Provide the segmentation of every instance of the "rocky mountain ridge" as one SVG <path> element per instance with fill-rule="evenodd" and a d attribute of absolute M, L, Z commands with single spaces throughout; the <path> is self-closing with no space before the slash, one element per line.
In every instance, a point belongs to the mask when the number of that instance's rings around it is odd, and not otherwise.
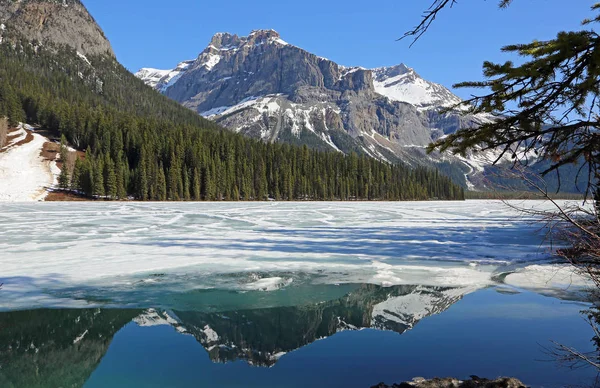
<path fill-rule="evenodd" d="M 215 34 L 209 44 L 195 60 L 183 62 L 172 70 L 142 69 L 136 75 L 148 84 L 167 96 L 230 129 L 269 142 L 279 141 L 294 144 L 306 144 L 317 149 L 362 153 L 384 161 L 439 167 L 444 164 L 463 185 L 475 186 L 481 182 L 482 158 L 493 162 L 493 155 L 479 155 L 477 160 L 437 154 L 427 155 L 424 148 L 431 142 L 462 127 L 477 125 L 491 118 L 481 115 L 464 115 L 458 111 L 441 113 L 439 108 L 449 108 L 462 101 L 444 86 L 423 79 L 414 70 L 402 64 L 396 66 L 374 69 L 342 66 L 286 42 L 274 30 L 257 30 L 244 37 L 226 33 Z"/>

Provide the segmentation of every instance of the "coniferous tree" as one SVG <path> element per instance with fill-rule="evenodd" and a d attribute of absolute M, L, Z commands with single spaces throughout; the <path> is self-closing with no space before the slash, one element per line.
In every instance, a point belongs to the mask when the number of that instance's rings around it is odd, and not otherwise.
<path fill-rule="evenodd" d="M 116 198 L 123 199 L 127 198 L 126 184 L 125 179 L 125 172 L 126 168 L 122 160 L 121 154 L 119 151 L 117 154 L 117 160 L 115 163 L 115 167 L 116 189 Z"/>
<path fill-rule="evenodd" d="M 158 190 L 158 198 L 156 198 L 160 201 L 164 201 L 167 200 L 167 185 L 166 178 L 163 166 L 161 163 L 158 168 L 157 184 Z"/>
<path fill-rule="evenodd" d="M 117 179 L 114 168 L 114 164 L 109 154 L 105 154 L 104 169 L 103 176 L 105 184 L 105 195 L 114 200 L 117 196 L 118 190 Z"/>
<path fill-rule="evenodd" d="M 92 167 L 93 171 L 92 180 L 92 195 L 102 197 L 107 193 L 105 192 L 104 177 L 104 163 L 101 157 Z"/>
<path fill-rule="evenodd" d="M 192 178 L 192 199 L 195 201 L 200 201 L 202 193 L 201 192 L 201 181 L 200 183 L 201 177 L 198 168 L 195 168 L 194 171 Z"/>
<path fill-rule="evenodd" d="M 63 164 L 63 168 L 61 170 L 58 180 L 59 188 L 62 190 L 68 190 L 70 187 L 70 180 L 68 172 L 66 166 L 66 164 Z"/>
<path fill-rule="evenodd" d="M 82 161 L 78 158 L 75 161 L 73 173 L 71 179 L 71 184 L 69 188 L 72 190 L 77 191 L 83 191 L 81 185 L 82 175 L 84 174 Z"/>

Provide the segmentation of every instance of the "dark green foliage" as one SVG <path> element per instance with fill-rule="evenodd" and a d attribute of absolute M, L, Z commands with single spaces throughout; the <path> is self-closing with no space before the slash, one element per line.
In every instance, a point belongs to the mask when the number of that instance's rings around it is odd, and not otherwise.
<path fill-rule="evenodd" d="M 130 196 L 142 200 L 263 200 L 271 198 L 285 200 L 391 200 L 464 199 L 463 190 L 435 170 L 422 168 L 410 169 L 402 165 L 391 165 L 357 154 L 346 155 L 278 143 L 268 144 L 229 132 L 161 95 L 145 85 L 112 59 L 102 56 L 89 58 L 93 67 L 80 59 L 72 49 L 64 48 L 48 51 L 44 48 L 33 49 L 29 43 L 21 43 L 14 48 L 8 44 L 0 44 L 0 107 L 14 121 L 24 120 L 61 133 L 77 149 L 87 149 L 85 160 L 76 162 L 70 187 L 87 195 L 115 199 Z"/>
<path fill-rule="evenodd" d="M 7 312 L 0 314 L 0 386 L 4 388 L 13 388 L 82 387 L 99 364 L 108 349 L 113 337 L 119 330 L 142 312 L 141 310 L 127 310 L 123 309 L 109 310 L 92 309 L 84 310 L 40 310 Z M 75 344 L 74 339 L 81 337 Z"/>
<path fill-rule="evenodd" d="M 70 185 L 70 181 L 68 172 L 64 165 L 59 176 L 58 181 L 59 187 L 60 189 L 65 190 L 69 189 Z"/>
<path fill-rule="evenodd" d="M 483 66 L 484 76 L 488 79 L 482 82 L 464 82 L 454 87 L 484 88 L 487 94 L 467 101 L 473 105 L 472 113 L 487 113 L 495 115 L 495 119 L 473 128 L 464 128 L 432 144 L 429 149 L 465 154 L 469 150 L 480 148 L 500 150 L 520 164 L 529 165 L 527 152 L 536 154 L 547 162 L 547 168 L 541 172 L 542 176 L 566 166 L 576 166 L 575 177 L 586 181 L 585 196 L 594 193 L 594 187 L 600 180 L 600 82 L 600 36 L 593 29 L 576 31 L 559 32 L 554 39 L 506 46 L 503 51 L 526 58 L 517 65 L 510 61 L 498 64 L 486 61 Z M 600 14 L 596 14 L 593 19 L 584 21 L 584 25 L 600 22 Z M 449 0 L 438 0 L 438 8 L 442 9 Z M 592 6 L 593 13 L 600 11 L 600 2 Z M 503 1 L 501 5 L 506 6 L 509 2 Z"/>

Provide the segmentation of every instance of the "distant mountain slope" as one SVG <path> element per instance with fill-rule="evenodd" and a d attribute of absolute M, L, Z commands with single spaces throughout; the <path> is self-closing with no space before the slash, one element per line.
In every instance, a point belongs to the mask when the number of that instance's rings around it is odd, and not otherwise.
<path fill-rule="evenodd" d="M 84 55 L 92 55 L 105 54 L 114 58 L 114 53 L 110 44 L 103 32 L 79 0 L 0 0 L 0 23 L 5 26 L 3 36 L 21 36 L 30 41 L 36 41 L 42 44 L 50 43 L 58 45 L 68 45 Z"/>
<path fill-rule="evenodd" d="M 462 128 L 476 126 L 494 118 L 488 114 L 469 115 L 467 106 L 444 112 L 462 100 L 445 87 L 422 78 L 412 69 L 403 64 L 375 69 L 342 66 L 286 42 L 274 30 L 255 30 L 246 37 L 223 33 L 215 34 L 208 45 L 195 60 L 185 61 L 172 70 L 141 69 L 136 75 L 146 83 L 172 99 L 231 130 L 269 143 L 282 142 L 345 153 L 356 152 L 386 162 L 403 162 L 413 166 L 425 166 L 438 168 L 456 182 L 471 189 L 487 189 L 504 185 L 506 180 L 497 176 L 498 168 L 490 166 L 499 158 L 500 166 L 512 164 L 512 153 L 503 154 L 493 151 L 471 153 L 463 157 L 436 153 L 427 155 L 424 148 L 433 141 Z M 562 188 L 572 192 L 576 189 L 574 182 L 565 182 Z M 538 161 L 532 153 L 528 159 L 532 165 Z"/>
<path fill-rule="evenodd" d="M 462 101 L 446 88 L 423 79 L 414 70 L 402 65 L 371 70 L 359 67 L 346 67 L 287 43 L 274 30 L 258 30 L 245 37 L 223 33 L 217 33 L 196 60 L 183 62 L 175 70 L 142 69 L 135 75 L 167 96 L 234 131 L 269 142 L 284 142 L 292 144 L 306 144 L 313 148 L 348 153 L 353 151 L 387 162 L 402 162 L 439 168 L 465 186 L 479 185 L 484 180 L 479 169 L 471 168 L 465 160 L 445 155 L 426 155 L 424 149 L 432 141 L 461 127 L 475 125 L 489 118 L 482 116 L 463 116 L 457 113 L 439 113 L 439 107 L 449 107 Z"/>
<path fill-rule="evenodd" d="M 373 199 L 463 199 L 462 190 L 432 170 L 385 164 L 364 156 L 348 155 L 280 144 L 269 144 L 230 132 L 153 90 L 118 63 L 100 29 L 79 1 L 28 0 L 20 2 L 0 2 L 2 21 L 0 51 L 0 116 L 8 116 L 13 124 L 24 122 L 37 125 L 64 137 L 74 148 L 86 151 L 85 160 L 79 160 L 67 169 L 66 186 L 92 196 L 114 199 L 134 198 L 144 200 L 224 200 Z M 187 70 L 198 67 L 191 63 L 182 65 L 181 69 L 163 73 L 151 72 L 156 85 L 179 85 Z M 205 69 L 217 65 L 216 57 L 208 51 L 202 59 Z M 43 15 L 40 28 L 28 27 L 31 20 L 38 20 L 39 13 Z"/>

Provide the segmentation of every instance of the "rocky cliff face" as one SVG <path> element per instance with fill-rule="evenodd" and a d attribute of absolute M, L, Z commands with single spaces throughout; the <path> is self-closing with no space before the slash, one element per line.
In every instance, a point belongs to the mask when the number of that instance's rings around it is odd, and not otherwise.
<path fill-rule="evenodd" d="M 83 55 L 93 55 L 104 54 L 114 57 L 114 53 L 109 42 L 100 28 L 84 6 L 79 0 L 0 0 L 0 23 L 3 39 L 22 37 L 30 41 L 36 41 L 42 44 L 49 43 L 59 45 L 68 45 Z"/>
<path fill-rule="evenodd" d="M 195 60 L 183 62 L 174 70 L 141 69 L 137 76 L 169 97 L 234 131 L 267 141 L 280 141 L 347 153 L 353 151 L 391 162 L 403 161 L 408 164 L 438 166 L 441 162 L 451 165 L 460 181 L 466 185 L 465 174 L 474 179 L 481 169 L 470 166 L 466 160 L 441 155 L 427 156 L 424 149 L 432 141 L 463 126 L 475 125 L 485 118 L 472 116 L 462 116 L 457 112 L 440 114 L 438 108 L 451 106 L 462 101 L 445 87 L 422 79 L 415 71 L 404 65 L 371 70 L 359 67 L 345 67 L 285 42 L 276 31 L 269 30 L 257 30 L 245 37 L 224 33 L 216 34 L 203 52 Z"/>

